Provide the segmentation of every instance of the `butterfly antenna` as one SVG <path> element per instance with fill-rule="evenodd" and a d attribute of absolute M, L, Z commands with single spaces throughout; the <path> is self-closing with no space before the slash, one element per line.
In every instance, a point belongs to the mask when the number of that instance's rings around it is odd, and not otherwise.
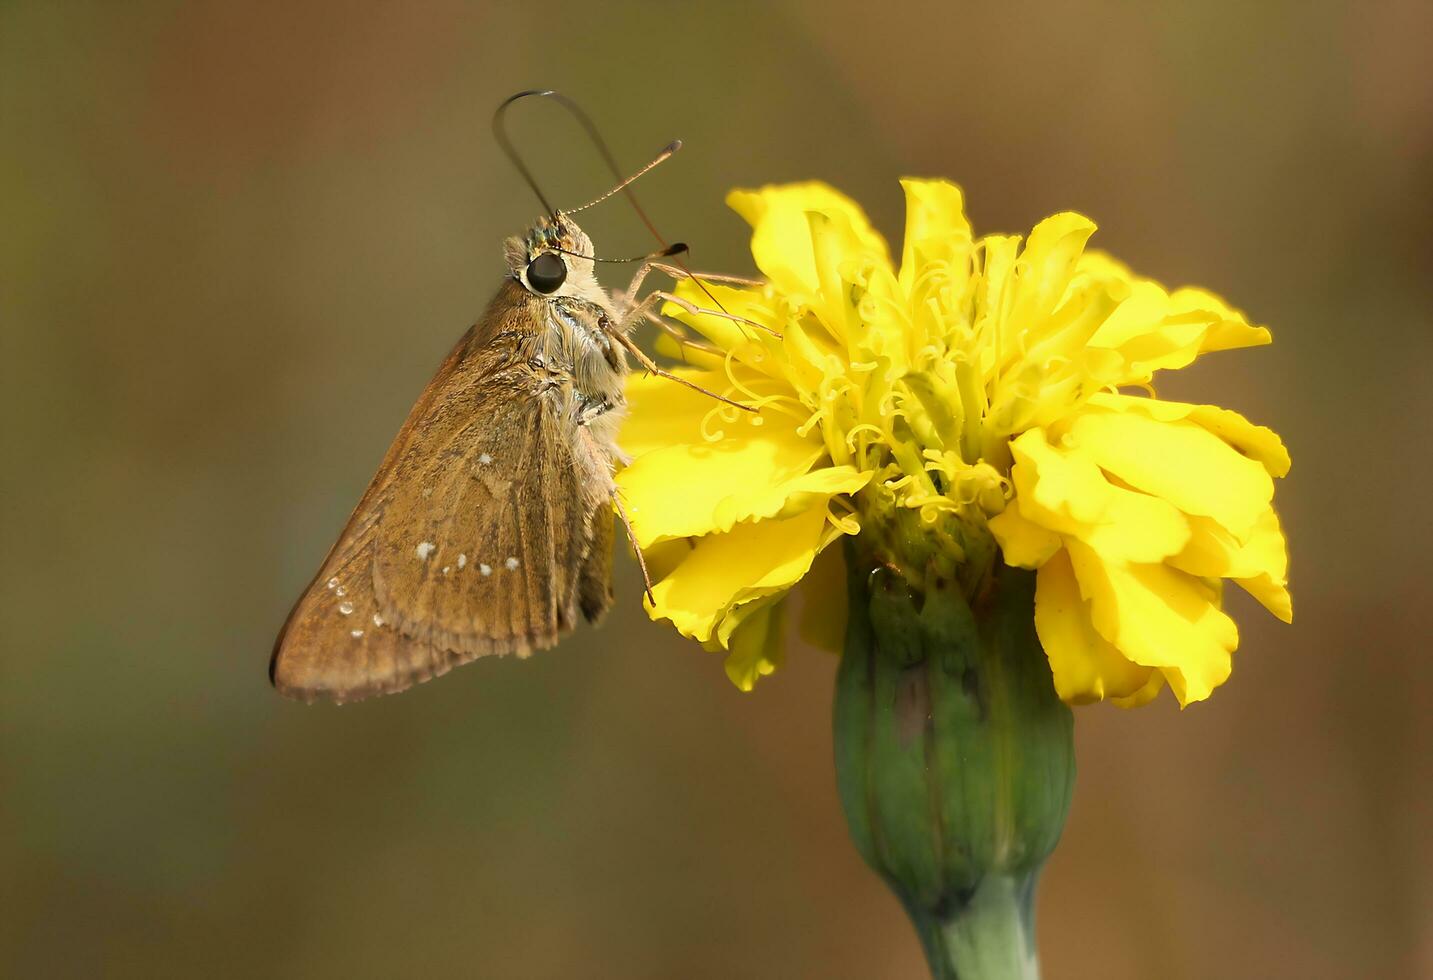
<path fill-rule="evenodd" d="M 557 212 L 551 206 L 511 141 L 507 134 L 504 120 L 507 109 L 515 102 L 530 96 L 544 96 L 556 94 L 549 91 L 537 90 L 527 90 L 515 94 L 504 100 L 495 111 L 492 120 L 492 131 L 496 141 L 538 198 L 545 212 L 555 216 Z"/>
<path fill-rule="evenodd" d="M 651 170 L 668 159 L 681 148 L 682 144 L 680 140 L 674 140 L 657 155 L 652 161 L 635 173 L 624 179 L 617 185 L 598 197 L 579 207 L 561 209 L 561 214 L 574 214 L 585 210 L 601 203 L 620 191 L 624 191 L 631 184 Z"/>
<path fill-rule="evenodd" d="M 504 112 L 513 103 L 524 98 L 535 96 L 553 99 L 569 111 L 579 123 L 615 177 L 620 183 L 601 197 L 576 210 L 587 208 L 621 191 L 648 230 L 665 250 L 671 247 L 641 206 L 629 185 L 636 179 L 672 155 L 681 145 L 680 141 L 674 141 L 649 165 L 630 177 L 625 176 L 606 142 L 588 115 L 573 100 L 554 90 L 525 90 L 507 98 L 495 112 L 493 126 L 495 137 L 538 197 L 546 211 L 555 216 L 558 212 L 552 208 L 507 138 L 501 123 Z M 725 313 L 730 313 L 702 281 L 698 278 L 681 258 L 676 258 L 676 263 L 715 305 Z"/>

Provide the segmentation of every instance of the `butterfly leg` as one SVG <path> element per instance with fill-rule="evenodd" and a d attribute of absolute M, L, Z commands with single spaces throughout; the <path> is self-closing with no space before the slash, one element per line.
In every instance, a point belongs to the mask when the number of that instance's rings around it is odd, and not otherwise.
<path fill-rule="evenodd" d="M 731 406 L 747 412 L 757 413 L 757 409 L 733 400 L 665 370 L 648 356 L 627 334 L 622 328 L 616 325 L 608 325 L 609 335 L 622 346 L 650 373 L 679 383 Z M 635 317 L 656 298 L 658 294 L 652 294 L 627 313 L 629 317 Z"/>
<path fill-rule="evenodd" d="M 683 362 L 691 363 L 686 356 L 686 350 L 694 350 L 718 358 L 723 357 L 723 352 L 715 346 L 705 342 L 692 339 L 680 326 L 646 309 L 638 311 L 644 319 L 656 326 L 670 337 L 679 345 Z"/>
<path fill-rule="evenodd" d="M 658 299 L 670 302 L 695 315 L 706 315 L 728 320 L 744 326 L 754 327 L 778 339 L 783 338 L 781 333 L 766 325 L 751 319 L 733 314 L 724 310 L 716 310 L 700 307 L 686 299 L 658 289 L 644 298 L 643 303 Z"/>
<path fill-rule="evenodd" d="M 652 318 L 644 314 L 636 314 L 641 305 L 652 301 L 653 296 L 672 302 L 693 314 L 708 314 L 762 330 L 780 339 L 781 334 L 764 324 L 732 314 L 723 308 L 716 310 L 703 308 L 665 291 L 656 291 L 639 302 L 634 299 L 650 271 L 659 271 L 675 279 L 689 279 L 701 285 L 703 280 L 750 286 L 766 285 L 764 281 L 745 277 L 712 273 L 696 273 L 681 267 L 652 260 L 648 260 L 639 267 L 625 292 L 621 294 L 625 308 L 623 318 L 625 326 L 630 329 L 639 317 Z M 720 302 L 708 291 L 704 290 L 715 306 L 720 307 Z M 664 327 L 670 333 L 670 328 Z"/>
<path fill-rule="evenodd" d="M 708 315 L 763 330 L 780 340 L 781 334 L 769 327 L 756 321 L 726 312 L 699 307 L 687 300 L 665 291 L 658 290 L 650 293 L 639 302 L 633 303 L 629 293 L 623 297 L 618 330 L 624 335 L 629 332 L 638 320 L 654 312 L 651 308 L 661 301 L 671 302 L 692 314 Z"/>
<path fill-rule="evenodd" d="M 650 269 L 662 272 L 675 279 L 682 279 L 703 280 L 720 283 L 727 283 L 752 287 L 766 286 L 766 281 L 762 279 L 717 273 L 697 272 L 681 267 L 655 261 L 651 261 L 644 264 Z"/>
<path fill-rule="evenodd" d="M 635 297 L 648 274 L 653 271 L 661 272 L 676 280 L 708 281 L 755 287 L 765 285 L 765 280 L 716 273 L 694 272 L 685 268 L 649 259 L 641 264 L 635 273 L 624 295 L 628 297 Z"/>
<path fill-rule="evenodd" d="M 652 592 L 652 585 L 642 551 L 639 545 L 627 512 L 621 500 L 620 493 L 614 490 L 612 497 L 614 509 L 622 524 L 635 554 L 644 582 L 644 592 L 649 603 L 654 603 Z"/>

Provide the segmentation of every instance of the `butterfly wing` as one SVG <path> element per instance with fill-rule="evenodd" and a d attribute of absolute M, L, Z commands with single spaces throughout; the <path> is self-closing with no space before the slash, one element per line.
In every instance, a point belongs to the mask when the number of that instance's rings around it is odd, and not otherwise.
<path fill-rule="evenodd" d="M 485 654 L 529 653 L 552 645 L 583 617 L 596 621 L 611 603 L 612 487 L 608 454 L 574 418 L 570 389 L 532 357 L 541 338 L 521 304 L 529 300 L 505 288 L 486 317 L 455 349 L 414 408 L 344 532 L 278 637 L 270 675 L 280 693 L 310 701 L 323 697 L 344 701 L 399 691 Z"/>

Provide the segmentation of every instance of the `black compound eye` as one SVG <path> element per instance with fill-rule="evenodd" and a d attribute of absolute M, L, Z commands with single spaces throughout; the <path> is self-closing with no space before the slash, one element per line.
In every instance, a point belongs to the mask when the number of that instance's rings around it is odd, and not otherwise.
<path fill-rule="evenodd" d="M 542 253 L 532 260 L 527 268 L 527 280 L 532 288 L 541 294 L 551 294 L 563 285 L 567 272 L 565 264 L 556 252 L 547 251 Z"/>

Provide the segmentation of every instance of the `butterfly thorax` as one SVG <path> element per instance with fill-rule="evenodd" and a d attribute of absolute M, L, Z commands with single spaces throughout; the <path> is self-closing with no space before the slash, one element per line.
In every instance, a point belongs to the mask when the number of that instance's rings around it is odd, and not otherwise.
<path fill-rule="evenodd" d="M 617 454 L 615 439 L 625 406 L 622 390 L 627 370 L 624 352 L 611 339 L 618 322 L 611 301 L 594 276 L 594 247 L 589 237 L 566 214 L 540 218 L 525 235 L 508 238 L 505 247 L 510 281 L 497 300 L 501 305 L 506 297 L 517 309 L 512 319 L 532 335 L 526 344 L 529 362 L 546 377 L 549 396 L 561 400 L 560 411 L 615 459 Z M 557 288 L 543 289 L 550 284 L 534 279 L 535 261 L 546 252 L 562 263 L 563 276 Z"/>

